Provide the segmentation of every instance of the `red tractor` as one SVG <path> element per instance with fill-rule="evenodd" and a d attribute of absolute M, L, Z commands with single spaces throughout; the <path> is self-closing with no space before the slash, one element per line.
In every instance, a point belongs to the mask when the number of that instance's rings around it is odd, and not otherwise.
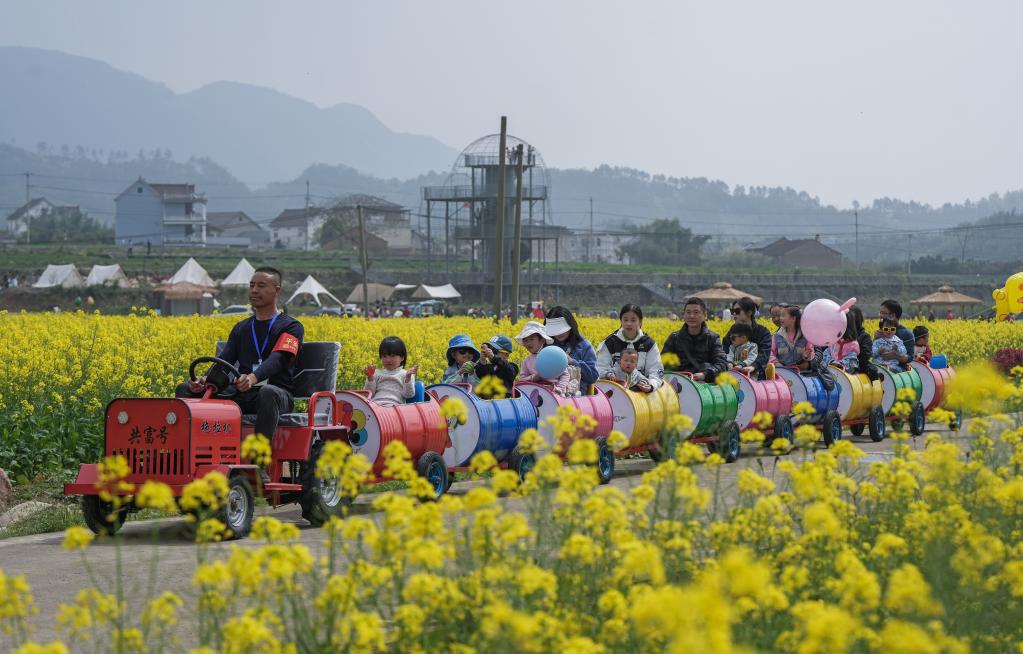
<path fill-rule="evenodd" d="M 253 431 L 254 416 L 243 416 L 237 403 L 212 397 L 223 389 L 232 388 L 239 371 L 230 362 L 214 357 L 197 357 L 189 367 L 190 378 L 195 379 L 196 365 L 213 363 L 206 377 L 206 390 L 202 398 L 118 398 L 108 404 L 105 416 L 105 456 L 121 455 L 127 460 L 130 471 L 125 481 L 137 488 L 149 479 L 164 482 L 178 498 L 187 484 L 217 470 L 229 480 L 228 501 L 218 517 L 238 538 L 248 535 L 254 515 L 254 490 L 267 498 L 274 507 L 289 503 L 300 503 L 303 517 L 316 527 L 340 513 L 344 502 L 337 480 L 322 481 L 315 476 L 316 463 L 326 441 L 349 438 L 352 421 L 339 415 L 339 404 L 334 392 L 341 344 L 333 342 L 305 342 L 295 363 L 295 397 L 309 399 L 306 412 L 284 414 L 271 440 L 273 454 L 268 470 L 269 482 L 263 483 L 258 466 L 241 461 L 241 442 Z M 86 524 L 95 532 L 113 534 L 123 525 L 128 513 L 136 509 L 130 501 L 110 519 L 114 507 L 100 498 L 96 483 L 100 478 L 97 464 L 82 464 L 76 480 L 64 485 L 65 494 L 82 496 L 82 508 Z"/>

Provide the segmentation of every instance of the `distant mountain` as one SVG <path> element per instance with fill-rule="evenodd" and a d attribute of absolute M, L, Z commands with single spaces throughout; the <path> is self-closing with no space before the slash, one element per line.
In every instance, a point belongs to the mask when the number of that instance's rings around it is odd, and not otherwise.
<path fill-rule="evenodd" d="M 260 182 L 292 178 L 313 162 L 346 165 L 380 178 L 409 178 L 430 170 L 448 170 L 458 152 L 430 137 L 392 132 L 369 111 L 354 104 L 341 104 L 325 109 L 273 90 L 234 82 L 217 82 L 179 96 L 161 84 L 97 61 L 54 51 L 15 47 L 0 47 L 0 84 L 5 100 L 0 103 L 0 140 L 34 151 L 41 142 L 57 148 L 63 145 L 108 151 L 170 150 L 176 159 L 210 157 L 244 180 Z"/>

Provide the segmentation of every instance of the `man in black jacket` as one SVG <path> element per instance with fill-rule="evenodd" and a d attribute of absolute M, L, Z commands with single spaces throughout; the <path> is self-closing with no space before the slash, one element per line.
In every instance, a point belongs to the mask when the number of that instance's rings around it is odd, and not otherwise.
<path fill-rule="evenodd" d="M 716 376 L 727 369 L 727 360 L 719 336 L 706 326 L 707 312 L 706 304 L 700 298 L 688 298 L 684 306 L 683 319 L 685 327 L 669 335 L 662 349 L 662 358 L 664 353 L 672 353 L 679 359 L 679 365 L 671 368 L 676 371 L 692 373 L 693 379 L 699 381 L 714 382 Z"/>
<path fill-rule="evenodd" d="M 249 299 L 255 315 L 236 323 L 219 358 L 236 363 L 241 376 L 234 383 L 236 389 L 222 389 L 221 398 L 235 401 L 244 413 L 256 413 L 255 431 L 271 439 L 275 431 L 281 414 L 291 411 L 293 404 L 293 363 L 299 352 L 304 336 L 304 329 L 301 322 L 277 310 L 277 301 L 281 288 L 281 273 L 274 268 L 262 267 L 256 269 L 250 281 Z M 176 387 L 176 397 L 200 397 L 205 389 L 205 377 L 200 377 Z"/>

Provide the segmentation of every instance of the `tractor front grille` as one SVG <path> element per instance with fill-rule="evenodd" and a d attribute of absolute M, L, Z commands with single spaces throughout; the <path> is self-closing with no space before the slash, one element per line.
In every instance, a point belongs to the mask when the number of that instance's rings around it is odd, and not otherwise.
<path fill-rule="evenodd" d="M 120 454 L 127 460 L 132 475 L 137 475 L 149 477 L 160 476 L 180 476 L 189 474 L 186 448 L 141 448 L 129 447 L 115 449 L 111 454 Z"/>

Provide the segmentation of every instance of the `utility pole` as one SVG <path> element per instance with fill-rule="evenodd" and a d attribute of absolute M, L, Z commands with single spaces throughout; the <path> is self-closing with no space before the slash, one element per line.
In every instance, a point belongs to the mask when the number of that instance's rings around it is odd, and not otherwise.
<path fill-rule="evenodd" d="M 364 315 L 369 318 L 369 303 L 368 294 L 367 271 L 368 265 L 367 260 L 363 209 L 360 203 L 357 208 L 360 242 L 360 256 L 362 276 L 362 287 L 363 293 Z"/>
<path fill-rule="evenodd" d="M 906 234 L 907 243 L 906 258 L 907 272 L 907 276 L 911 276 L 911 247 L 912 237 L 910 233 Z"/>
<path fill-rule="evenodd" d="M 310 230 L 309 219 L 310 197 L 310 185 L 308 180 L 306 180 L 305 185 L 306 185 L 305 202 L 305 250 L 310 250 Z"/>
<path fill-rule="evenodd" d="M 592 244 L 594 235 L 593 212 L 593 202 L 592 195 L 589 199 L 589 237 L 587 242 L 586 255 L 586 261 L 587 263 L 591 262 L 591 258 Z"/>
<path fill-rule="evenodd" d="M 506 191 L 505 187 L 506 163 L 505 152 L 506 146 L 507 120 L 506 116 L 502 116 L 501 121 L 499 143 L 499 155 L 496 219 L 495 244 L 495 282 L 494 301 L 495 320 L 499 320 L 501 315 L 503 283 L 505 201 Z"/>
<path fill-rule="evenodd" d="M 26 193 L 25 198 L 26 206 L 30 201 L 30 190 L 31 186 L 30 182 L 31 174 L 29 171 L 24 173 L 26 179 L 25 192 Z M 29 214 L 27 212 L 25 217 L 26 225 L 26 243 L 30 243 L 30 223 L 31 219 Z"/>
<path fill-rule="evenodd" d="M 517 323 L 519 314 L 518 313 L 520 282 L 520 270 L 521 218 L 521 207 L 523 191 L 523 146 L 521 142 L 517 147 L 516 178 L 516 195 L 514 211 L 513 247 L 511 265 L 512 282 L 511 299 L 511 320 L 513 324 Z"/>
<path fill-rule="evenodd" d="M 854 211 L 855 221 L 855 255 L 856 267 L 859 268 L 860 267 L 859 244 L 859 233 L 858 214 L 858 210 Z"/>

